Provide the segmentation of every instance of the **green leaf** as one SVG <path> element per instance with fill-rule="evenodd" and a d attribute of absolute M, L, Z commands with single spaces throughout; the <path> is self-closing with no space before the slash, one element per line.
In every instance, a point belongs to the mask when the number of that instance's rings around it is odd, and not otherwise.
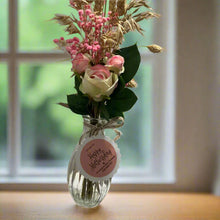
<path fill-rule="evenodd" d="M 123 112 L 122 112 L 118 110 L 113 108 L 113 106 L 106 104 L 108 105 L 103 104 L 107 102 L 102 102 L 101 106 L 100 107 L 100 112 L 101 118 L 106 118 L 104 119 L 108 120 L 115 117 L 124 117 Z"/>
<path fill-rule="evenodd" d="M 120 113 L 123 112 L 130 110 L 136 102 L 137 100 L 137 96 L 129 89 L 126 88 L 121 91 L 121 92 L 114 96 L 108 101 L 107 102 L 106 108 L 110 115 L 110 112 Z"/>
<path fill-rule="evenodd" d="M 112 97 L 116 95 L 120 92 L 125 88 L 125 82 L 123 78 L 121 77 L 123 76 L 119 76 L 118 84 L 116 89 L 114 91 L 112 95 Z"/>
<path fill-rule="evenodd" d="M 88 105 L 89 101 L 88 97 L 78 94 L 73 94 L 71 95 L 67 95 L 67 99 L 69 108 L 75 113 L 78 114 L 83 115 L 87 115 L 89 114 Z"/>
<path fill-rule="evenodd" d="M 109 120 L 110 116 L 108 110 L 107 110 L 105 105 L 103 101 L 100 106 L 100 112 L 101 118 L 106 118 L 104 119 Z"/>
<path fill-rule="evenodd" d="M 124 67 L 125 69 L 124 73 L 121 74 L 125 82 L 126 83 L 127 83 L 134 78 L 135 75 L 138 70 L 140 63 L 141 59 L 139 51 L 137 46 L 136 44 L 134 45 L 129 47 L 123 48 L 119 50 L 116 51 L 116 54 L 124 57 L 125 61 Z"/>
<path fill-rule="evenodd" d="M 82 80 L 79 75 L 75 75 L 75 88 L 79 94 L 83 94 L 82 93 L 79 89 L 80 83 L 81 85 Z"/>
<path fill-rule="evenodd" d="M 110 110 L 109 114 L 109 118 L 119 117 L 123 117 L 124 119 L 124 115 L 123 112 L 112 109 L 113 110 Z"/>

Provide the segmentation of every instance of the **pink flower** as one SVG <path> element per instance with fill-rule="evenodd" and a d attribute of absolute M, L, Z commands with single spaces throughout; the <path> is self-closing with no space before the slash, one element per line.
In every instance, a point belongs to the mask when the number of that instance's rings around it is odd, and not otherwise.
<path fill-rule="evenodd" d="M 82 93 L 86 94 L 91 97 L 91 98 L 97 102 L 99 102 L 105 99 L 111 95 L 116 87 L 117 87 L 118 79 L 118 75 L 110 72 L 108 68 L 102 65 L 99 64 L 92 67 L 86 69 L 85 74 L 82 80 L 82 82 L 79 88 Z"/>
<path fill-rule="evenodd" d="M 107 51 L 106 55 L 109 59 L 111 56 L 112 55 L 108 52 Z"/>
<path fill-rule="evenodd" d="M 109 69 L 102 65 L 98 64 L 99 65 L 96 65 L 90 68 L 91 71 L 90 72 L 91 76 L 90 74 L 90 78 L 96 78 L 96 77 L 103 80 L 109 78 L 111 74 L 109 70 Z"/>
<path fill-rule="evenodd" d="M 79 55 L 78 53 L 72 61 L 72 67 L 73 71 L 78 73 L 79 74 L 83 73 L 88 67 L 90 62 L 89 58 L 84 55 L 81 53 L 79 53 Z"/>
<path fill-rule="evenodd" d="M 91 14 L 91 10 L 90 9 L 86 9 L 85 13 L 87 14 L 85 15 L 90 15 Z"/>
<path fill-rule="evenodd" d="M 53 41 L 54 43 L 58 43 L 59 41 L 59 39 L 54 39 Z"/>
<path fill-rule="evenodd" d="M 124 69 L 123 68 L 124 63 L 124 59 L 123 57 L 119 55 L 116 55 L 114 56 L 109 59 L 108 60 L 106 64 L 110 66 L 112 66 L 118 68 L 120 70 Z"/>
<path fill-rule="evenodd" d="M 83 10 L 79 10 L 78 12 L 79 16 L 83 16 L 83 12 L 84 14 Z"/>
<path fill-rule="evenodd" d="M 80 42 L 79 38 L 75 37 L 74 36 L 73 41 L 74 41 L 78 43 L 79 42 Z"/>

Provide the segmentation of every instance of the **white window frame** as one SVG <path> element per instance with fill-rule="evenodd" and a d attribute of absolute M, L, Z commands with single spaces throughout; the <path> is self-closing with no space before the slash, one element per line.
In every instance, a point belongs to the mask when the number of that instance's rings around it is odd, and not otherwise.
<path fill-rule="evenodd" d="M 113 179 L 113 185 L 120 185 L 119 190 L 127 184 L 133 184 L 133 189 L 139 184 L 170 184 L 175 182 L 175 16 L 175 0 L 158 0 L 155 10 L 162 14 L 162 18 L 157 21 L 160 25 L 156 25 L 154 32 L 154 42 L 159 44 L 166 48 L 164 53 L 160 55 L 154 55 L 147 53 L 142 55 L 142 62 L 151 62 L 153 66 L 152 110 L 153 121 L 152 140 L 152 169 L 148 170 L 139 170 L 135 169 L 129 170 L 120 168 L 119 172 Z M 36 188 L 48 189 L 48 184 L 51 186 L 50 189 L 65 189 L 66 179 L 60 177 L 66 176 L 66 169 L 62 168 L 29 168 L 19 169 L 21 150 L 21 119 L 19 98 L 18 77 L 18 65 L 20 61 L 31 62 L 42 62 L 55 61 L 64 58 L 63 54 L 57 52 L 51 53 L 28 53 L 18 51 L 18 35 L 17 31 L 18 25 L 18 0 L 9 1 L 9 51 L 4 53 L 0 53 L 1 61 L 8 63 L 8 78 L 9 92 L 8 115 L 8 174 L 5 170 L 0 172 L 0 189 L 28 189 Z"/>

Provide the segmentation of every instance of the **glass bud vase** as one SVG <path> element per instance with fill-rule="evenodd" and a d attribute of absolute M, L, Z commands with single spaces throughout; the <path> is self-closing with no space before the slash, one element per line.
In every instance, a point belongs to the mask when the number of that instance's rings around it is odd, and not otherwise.
<path fill-rule="evenodd" d="M 77 147 L 80 145 L 77 145 L 75 149 L 69 162 L 67 175 L 68 187 L 69 191 L 77 205 L 88 208 L 93 208 L 99 205 L 102 201 L 108 192 L 111 184 L 111 178 L 106 179 L 104 180 L 96 181 L 92 181 L 84 176 L 77 167 L 76 164 L 76 157 Z M 81 138 L 80 142 L 82 142 L 89 138 L 91 138 L 91 133 L 90 135 L 88 131 L 92 128 L 88 125 L 95 125 L 99 124 L 102 125 L 106 123 L 108 121 L 100 119 L 95 119 L 88 116 L 84 117 L 83 116 L 84 123 L 83 134 Z M 100 134 L 104 135 L 104 131 L 102 130 L 95 135 L 100 135 Z"/>

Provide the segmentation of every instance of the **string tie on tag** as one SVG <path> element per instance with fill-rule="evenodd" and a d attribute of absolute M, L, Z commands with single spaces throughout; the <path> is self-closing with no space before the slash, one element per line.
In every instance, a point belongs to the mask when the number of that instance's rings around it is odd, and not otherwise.
<path fill-rule="evenodd" d="M 107 129 L 113 129 L 116 134 L 114 141 L 116 141 L 121 137 L 122 133 L 122 132 L 116 129 L 117 128 L 122 127 L 124 124 L 124 118 L 122 117 L 117 117 L 110 119 L 108 122 L 103 124 L 99 123 L 98 123 L 94 125 L 85 120 L 84 122 L 84 126 L 86 126 L 90 129 L 88 131 L 84 132 L 80 138 L 79 143 L 80 145 L 83 139 L 84 139 L 86 135 L 89 135 L 89 137 L 93 136 L 97 136 L 99 133 L 100 131 L 104 136 L 104 130 Z"/>

